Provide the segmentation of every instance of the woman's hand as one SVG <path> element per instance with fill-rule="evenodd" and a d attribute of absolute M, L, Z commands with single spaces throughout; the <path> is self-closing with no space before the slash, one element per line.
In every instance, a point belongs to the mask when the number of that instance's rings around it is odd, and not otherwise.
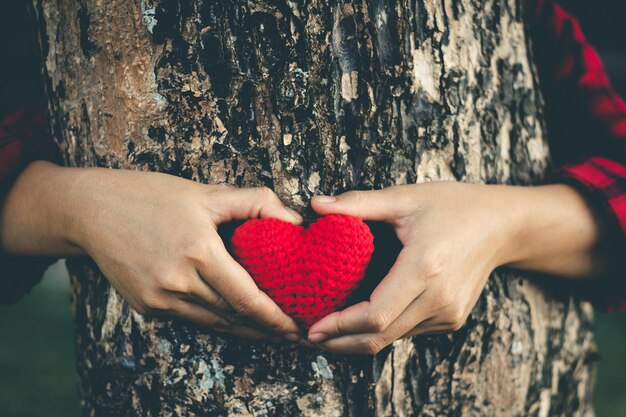
<path fill-rule="evenodd" d="M 230 187 L 205 185 L 165 174 L 94 168 L 62 168 L 46 162 L 37 162 L 30 165 L 11 190 L 0 214 L 0 236 L 3 249 L 12 254 L 62 256 L 86 254 L 92 257 L 115 289 L 141 314 L 180 318 L 218 330 L 256 339 L 283 340 L 281 334 L 293 341 L 299 327 L 266 294 L 260 291 L 248 273 L 230 256 L 217 232 L 217 225 L 230 220 L 260 217 L 273 217 L 298 224 L 303 219 L 295 212 L 286 208 L 272 191 L 266 188 L 239 189 Z"/>
<path fill-rule="evenodd" d="M 393 267 L 373 292 L 369 300 L 328 315 L 310 327 L 308 341 L 321 348 L 337 352 L 374 354 L 397 339 L 413 335 L 457 330 L 463 325 L 485 285 L 491 271 L 501 264 L 573 278 L 586 278 L 603 273 L 607 263 L 596 250 L 601 236 L 601 228 L 598 220 L 580 195 L 571 187 L 564 185 L 525 187 L 478 185 L 446 182 L 393 187 L 375 191 L 353 191 L 334 197 L 322 196 L 313 198 L 312 207 L 320 214 L 340 213 L 357 216 L 367 220 L 388 222 L 394 227 L 403 247 Z"/>

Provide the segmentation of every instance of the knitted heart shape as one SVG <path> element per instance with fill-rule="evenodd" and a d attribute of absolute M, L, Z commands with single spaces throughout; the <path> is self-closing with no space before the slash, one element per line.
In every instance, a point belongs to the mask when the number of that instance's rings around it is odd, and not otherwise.
<path fill-rule="evenodd" d="M 373 236 L 369 228 L 360 218 L 350 216 L 333 214 L 322 217 L 309 225 L 308 229 L 275 219 L 254 219 L 246 221 L 235 230 L 231 240 L 232 248 L 235 257 L 251 275 L 259 287 L 271 297 L 285 312 L 307 329 L 322 317 L 344 306 L 346 301 L 363 278 L 374 249 Z"/>

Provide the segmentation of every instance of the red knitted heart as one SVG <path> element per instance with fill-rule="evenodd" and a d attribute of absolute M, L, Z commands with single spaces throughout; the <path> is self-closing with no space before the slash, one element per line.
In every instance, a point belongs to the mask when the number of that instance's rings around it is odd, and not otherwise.
<path fill-rule="evenodd" d="M 310 225 L 308 229 L 275 219 L 250 219 L 236 229 L 231 240 L 233 252 L 238 260 L 252 276 L 260 288 L 270 296 L 284 311 L 307 329 L 319 319 L 343 306 L 350 295 L 364 275 L 374 249 L 373 238 L 368 226 L 359 218 L 333 214 L 321 218 Z"/>

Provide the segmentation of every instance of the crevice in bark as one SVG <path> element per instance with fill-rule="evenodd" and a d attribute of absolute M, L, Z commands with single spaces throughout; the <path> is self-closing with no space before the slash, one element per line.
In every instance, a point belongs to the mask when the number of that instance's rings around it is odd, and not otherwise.
<path fill-rule="evenodd" d="M 41 37 L 53 132 L 62 145 L 67 165 L 162 171 L 205 183 L 271 186 L 285 203 L 314 219 L 309 203 L 311 195 L 426 181 L 451 180 L 480 183 L 533 184 L 540 182 L 549 166 L 541 97 L 519 0 L 366 0 L 350 1 L 300 0 L 149 0 L 100 2 L 95 0 L 33 0 Z M 147 320 L 133 311 L 108 284 L 92 260 L 70 260 L 74 292 L 77 364 L 85 415 L 338 416 L 358 417 L 468 415 L 513 416 L 591 416 L 590 383 L 595 352 L 591 335 L 590 306 L 514 271 L 495 271 L 463 330 L 449 335 L 418 337 L 398 341 L 373 358 L 329 354 L 304 348 L 245 342 L 181 323 Z M 366 298 L 392 264 L 400 246 L 389 229 L 374 223 L 377 257 L 354 301 Z"/>

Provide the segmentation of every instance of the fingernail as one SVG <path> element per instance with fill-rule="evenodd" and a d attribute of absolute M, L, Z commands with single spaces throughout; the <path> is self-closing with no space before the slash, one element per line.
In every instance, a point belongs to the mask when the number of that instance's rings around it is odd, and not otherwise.
<path fill-rule="evenodd" d="M 324 333 L 314 333 L 308 335 L 308 341 L 312 342 L 313 343 L 318 343 L 328 338 L 328 335 Z"/>
<path fill-rule="evenodd" d="M 300 340 L 300 336 L 296 333 L 288 333 L 283 335 L 284 338 L 292 342 L 297 342 Z"/>
<path fill-rule="evenodd" d="M 315 198 L 315 200 L 320 203 L 326 204 L 336 202 L 336 198 L 332 196 L 318 195 L 313 197 Z"/>

